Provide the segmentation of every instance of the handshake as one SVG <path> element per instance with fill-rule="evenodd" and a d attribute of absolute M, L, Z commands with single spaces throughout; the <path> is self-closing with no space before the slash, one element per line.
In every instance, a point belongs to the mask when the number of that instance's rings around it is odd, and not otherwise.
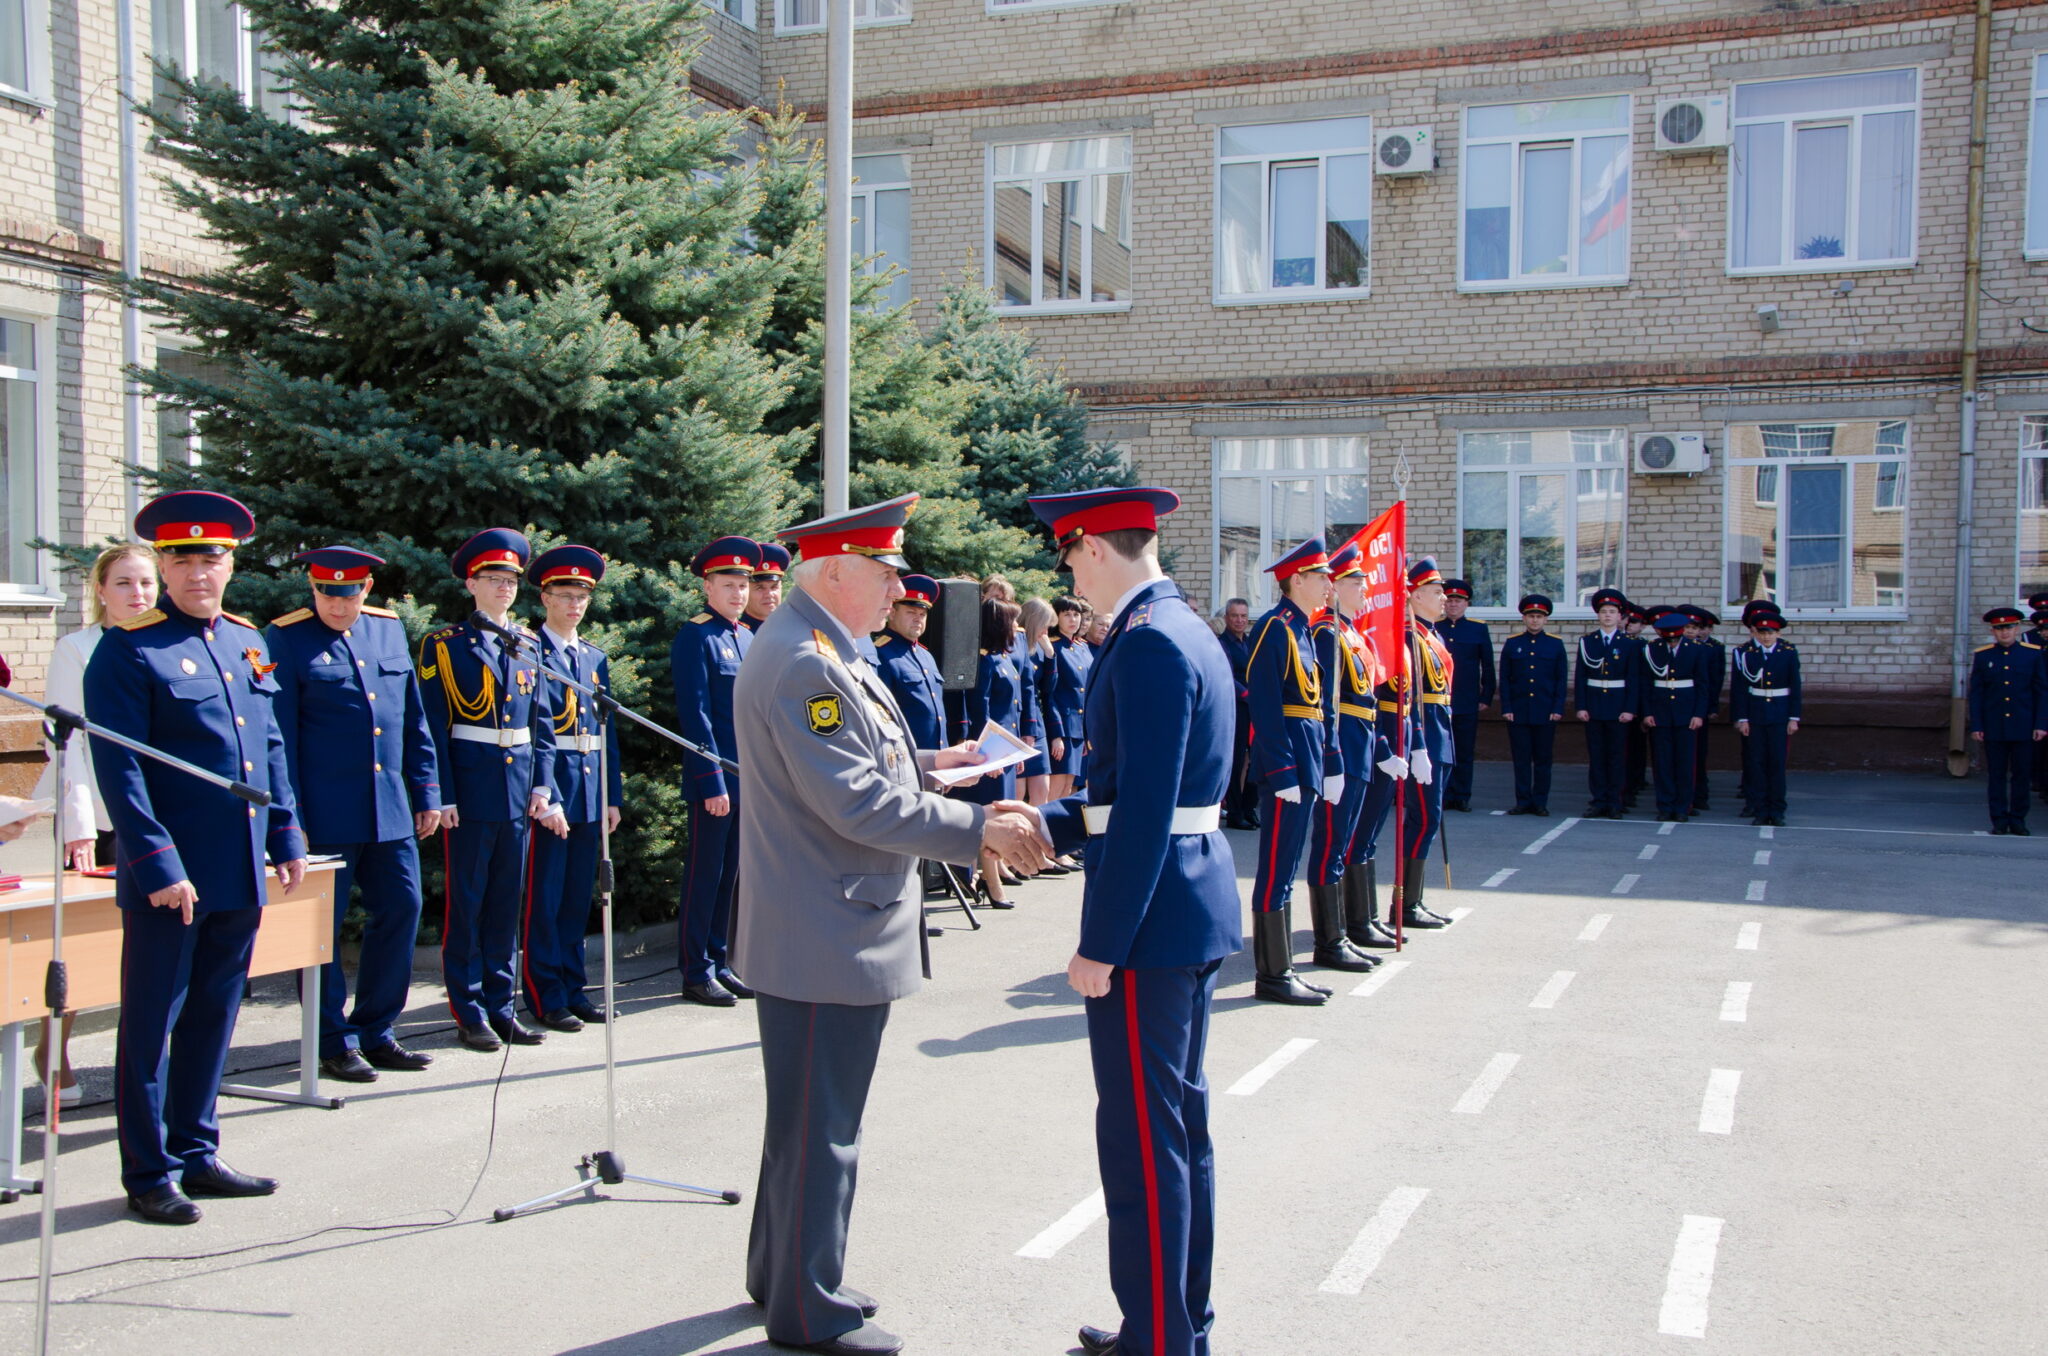
<path fill-rule="evenodd" d="M 1002 800 L 990 806 L 983 825 L 981 847 L 1020 874 L 1026 876 L 1034 875 L 1053 862 L 1050 838 L 1038 809 L 1021 801 Z"/>

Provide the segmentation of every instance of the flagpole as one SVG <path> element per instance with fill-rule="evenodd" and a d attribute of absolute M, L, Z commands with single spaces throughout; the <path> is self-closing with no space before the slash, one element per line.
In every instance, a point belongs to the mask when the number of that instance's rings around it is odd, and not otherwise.
<path fill-rule="evenodd" d="M 1396 617 L 1402 639 L 1400 647 L 1401 667 L 1397 682 L 1398 753 L 1405 763 L 1408 753 L 1412 676 L 1407 639 L 1410 624 L 1408 609 L 1408 572 L 1404 512 L 1402 540 L 1396 559 L 1397 602 Z M 1397 780 L 1394 805 L 1396 862 L 1391 898 L 1396 952 L 1404 948 L 1403 916 L 1405 912 L 1405 787 Z"/>

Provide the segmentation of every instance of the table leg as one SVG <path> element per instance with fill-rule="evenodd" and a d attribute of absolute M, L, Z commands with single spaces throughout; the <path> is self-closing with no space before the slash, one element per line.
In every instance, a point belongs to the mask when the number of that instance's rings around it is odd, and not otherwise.
<path fill-rule="evenodd" d="M 313 1106 L 328 1109 L 340 1109 L 347 1099 L 320 1094 L 318 1087 L 320 1000 L 320 966 L 314 965 L 300 970 L 302 1019 L 301 1026 L 299 1088 L 297 1092 L 239 1084 L 221 1083 L 221 1094 L 250 1099 Z"/>
<path fill-rule="evenodd" d="M 0 1202 L 14 1203 L 21 1193 L 35 1191 L 40 1183 L 20 1176 L 23 1120 L 23 1034 L 27 1023 L 15 1022 L 0 1028 Z"/>

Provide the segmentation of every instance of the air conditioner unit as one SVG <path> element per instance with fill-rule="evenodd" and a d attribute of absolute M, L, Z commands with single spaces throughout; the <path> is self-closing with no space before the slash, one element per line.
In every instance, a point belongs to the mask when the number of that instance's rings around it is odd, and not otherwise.
<path fill-rule="evenodd" d="M 1427 125 L 1386 129 L 1377 134 L 1374 162 L 1375 173 L 1391 175 L 1426 174 L 1437 168 L 1432 129 Z"/>
<path fill-rule="evenodd" d="M 1705 434 L 1701 432 L 1651 432 L 1637 435 L 1634 441 L 1634 469 L 1640 474 L 1694 474 L 1707 471 L 1709 462 Z"/>
<path fill-rule="evenodd" d="M 1728 100 L 1724 94 L 1660 101 L 1656 107 L 1655 146 L 1657 151 L 1671 153 L 1706 151 L 1728 146 L 1730 139 Z"/>

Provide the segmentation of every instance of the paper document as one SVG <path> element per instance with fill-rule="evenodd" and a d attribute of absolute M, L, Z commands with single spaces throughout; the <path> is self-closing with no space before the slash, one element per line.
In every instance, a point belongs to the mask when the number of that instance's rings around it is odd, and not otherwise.
<path fill-rule="evenodd" d="M 983 760 L 973 765 L 932 771 L 927 775 L 942 785 L 953 786 L 975 781 L 986 775 L 1023 762 L 1033 756 L 1034 750 L 1008 731 L 991 721 L 985 725 L 976 740 Z"/>
<path fill-rule="evenodd" d="M 6 825 L 29 819 L 48 812 L 53 808 L 55 802 L 51 799 L 17 799 L 12 797 L 0 796 L 0 825 Z"/>

